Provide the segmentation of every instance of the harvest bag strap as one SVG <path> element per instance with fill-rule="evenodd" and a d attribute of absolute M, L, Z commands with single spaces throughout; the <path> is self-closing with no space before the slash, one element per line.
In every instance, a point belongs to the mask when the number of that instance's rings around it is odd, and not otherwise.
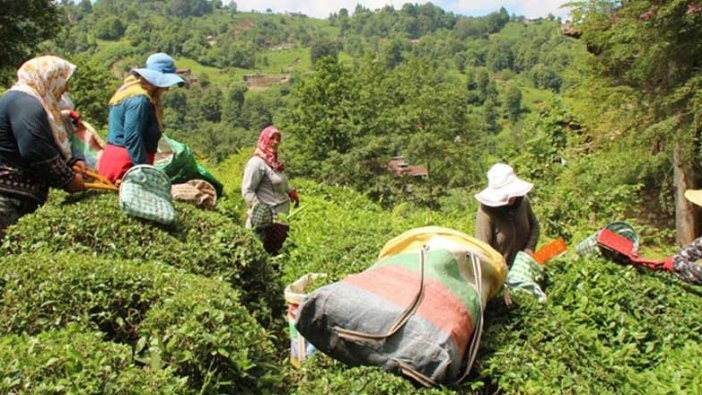
<path fill-rule="evenodd" d="M 415 312 L 421 301 L 424 291 L 424 271 L 427 247 L 425 245 L 420 251 L 420 280 L 419 289 L 413 300 L 401 314 L 395 322 L 385 334 L 374 334 L 350 330 L 338 327 L 334 327 L 334 330 L 340 338 L 350 340 L 382 340 L 395 334 L 398 330 L 402 328 Z"/>
<path fill-rule="evenodd" d="M 461 382 L 469 373 L 475 360 L 479 346 L 483 328 L 483 320 L 484 308 L 481 297 L 482 293 L 482 270 L 479 257 L 476 254 L 469 252 L 473 270 L 475 284 L 471 284 L 478 295 L 480 302 L 480 315 L 477 319 L 478 326 L 476 331 L 473 333 L 467 354 L 469 361 L 463 374 L 454 384 Z M 402 373 L 418 382 L 426 387 L 436 386 L 437 384 L 434 380 L 418 371 L 408 364 L 399 360 L 395 360 L 402 369 Z"/>
<path fill-rule="evenodd" d="M 469 373 L 476 358 L 482 335 L 484 319 L 484 307 L 482 301 L 482 269 L 479 257 L 474 252 L 469 252 L 472 264 L 475 283 L 473 285 L 478 295 L 478 299 L 480 303 L 480 314 L 477 318 L 478 322 L 477 329 L 473 334 L 468 350 L 468 356 L 469 360 L 464 373 L 455 383 L 458 383 L 464 380 Z"/>

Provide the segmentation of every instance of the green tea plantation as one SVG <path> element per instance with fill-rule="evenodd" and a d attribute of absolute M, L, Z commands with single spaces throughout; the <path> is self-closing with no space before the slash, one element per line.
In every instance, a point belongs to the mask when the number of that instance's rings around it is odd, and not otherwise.
<path fill-rule="evenodd" d="M 255 238 L 242 225 L 243 207 L 236 192 L 236 177 L 222 174 L 230 195 L 221 200 L 218 211 L 208 212 L 178 203 L 179 225 L 167 228 L 127 217 L 119 209 L 116 195 L 90 192 L 75 197 L 56 192 L 49 203 L 11 228 L 2 246 L 0 272 L 0 393 L 165 394 L 597 394 L 618 393 L 645 394 L 702 393 L 702 376 L 698 375 L 702 354 L 702 292 L 666 274 L 650 272 L 597 257 L 580 258 L 573 251 L 578 240 L 570 240 L 570 251 L 547 264 L 545 287 L 549 302 L 540 305 L 527 293 L 512 293 L 514 303 L 508 308 L 500 295 L 486 309 L 486 327 L 475 366 L 467 380 L 458 386 L 426 389 L 374 367 L 349 367 L 317 353 L 298 369 L 290 367 L 283 286 L 308 272 L 325 272 L 331 282 L 369 267 L 386 241 L 411 228 L 429 225 L 446 226 L 472 234 L 475 208 L 469 193 L 446 197 L 440 212 L 399 204 L 390 212 L 350 189 L 295 179 L 303 204 L 288 217 L 292 232 L 280 256 L 269 257 Z"/>

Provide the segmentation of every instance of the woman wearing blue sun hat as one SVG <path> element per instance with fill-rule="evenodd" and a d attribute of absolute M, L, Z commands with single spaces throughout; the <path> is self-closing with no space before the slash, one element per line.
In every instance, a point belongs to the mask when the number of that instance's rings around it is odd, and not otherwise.
<path fill-rule="evenodd" d="M 181 86 L 186 82 L 176 72 L 174 60 L 164 52 L 150 55 L 146 62 L 146 67 L 133 69 L 130 76 L 125 79 L 123 84 L 109 100 L 110 109 L 108 123 L 108 136 L 107 143 L 98 164 L 98 173 L 113 181 L 121 179 L 128 169 L 135 165 L 144 164 L 152 164 L 162 132 L 162 120 L 163 116 L 162 95 L 171 87 L 177 85 Z"/>

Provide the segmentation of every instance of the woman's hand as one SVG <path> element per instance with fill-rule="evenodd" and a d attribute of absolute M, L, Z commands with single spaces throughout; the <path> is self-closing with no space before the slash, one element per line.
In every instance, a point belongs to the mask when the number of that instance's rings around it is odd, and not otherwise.
<path fill-rule="evenodd" d="M 65 192 L 74 193 L 83 191 L 87 189 L 84 183 L 84 182 L 83 178 L 81 174 L 76 173 L 73 179 L 69 184 L 64 187 Z"/>
<path fill-rule="evenodd" d="M 83 160 L 77 160 L 73 165 L 74 171 L 76 171 L 79 173 L 83 174 L 87 171 L 91 169 L 90 168 L 87 163 Z"/>
<path fill-rule="evenodd" d="M 288 194 L 289 197 L 292 202 L 294 202 L 294 206 L 297 207 L 299 206 L 300 200 L 298 195 L 295 189 L 292 189 Z"/>

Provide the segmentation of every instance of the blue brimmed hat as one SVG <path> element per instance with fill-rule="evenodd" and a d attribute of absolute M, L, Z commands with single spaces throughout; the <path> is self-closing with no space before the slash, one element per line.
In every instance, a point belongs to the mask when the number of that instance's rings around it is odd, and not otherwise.
<path fill-rule="evenodd" d="M 150 83 L 157 87 L 163 88 L 170 87 L 174 85 L 181 85 L 185 84 L 185 80 L 176 74 L 176 70 L 174 60 L 168 55 L 164 53 L 154 53 L 147 59 L 145 68 L 140 68 L 134 69 L 131 71 L 143 77 Z"/>

